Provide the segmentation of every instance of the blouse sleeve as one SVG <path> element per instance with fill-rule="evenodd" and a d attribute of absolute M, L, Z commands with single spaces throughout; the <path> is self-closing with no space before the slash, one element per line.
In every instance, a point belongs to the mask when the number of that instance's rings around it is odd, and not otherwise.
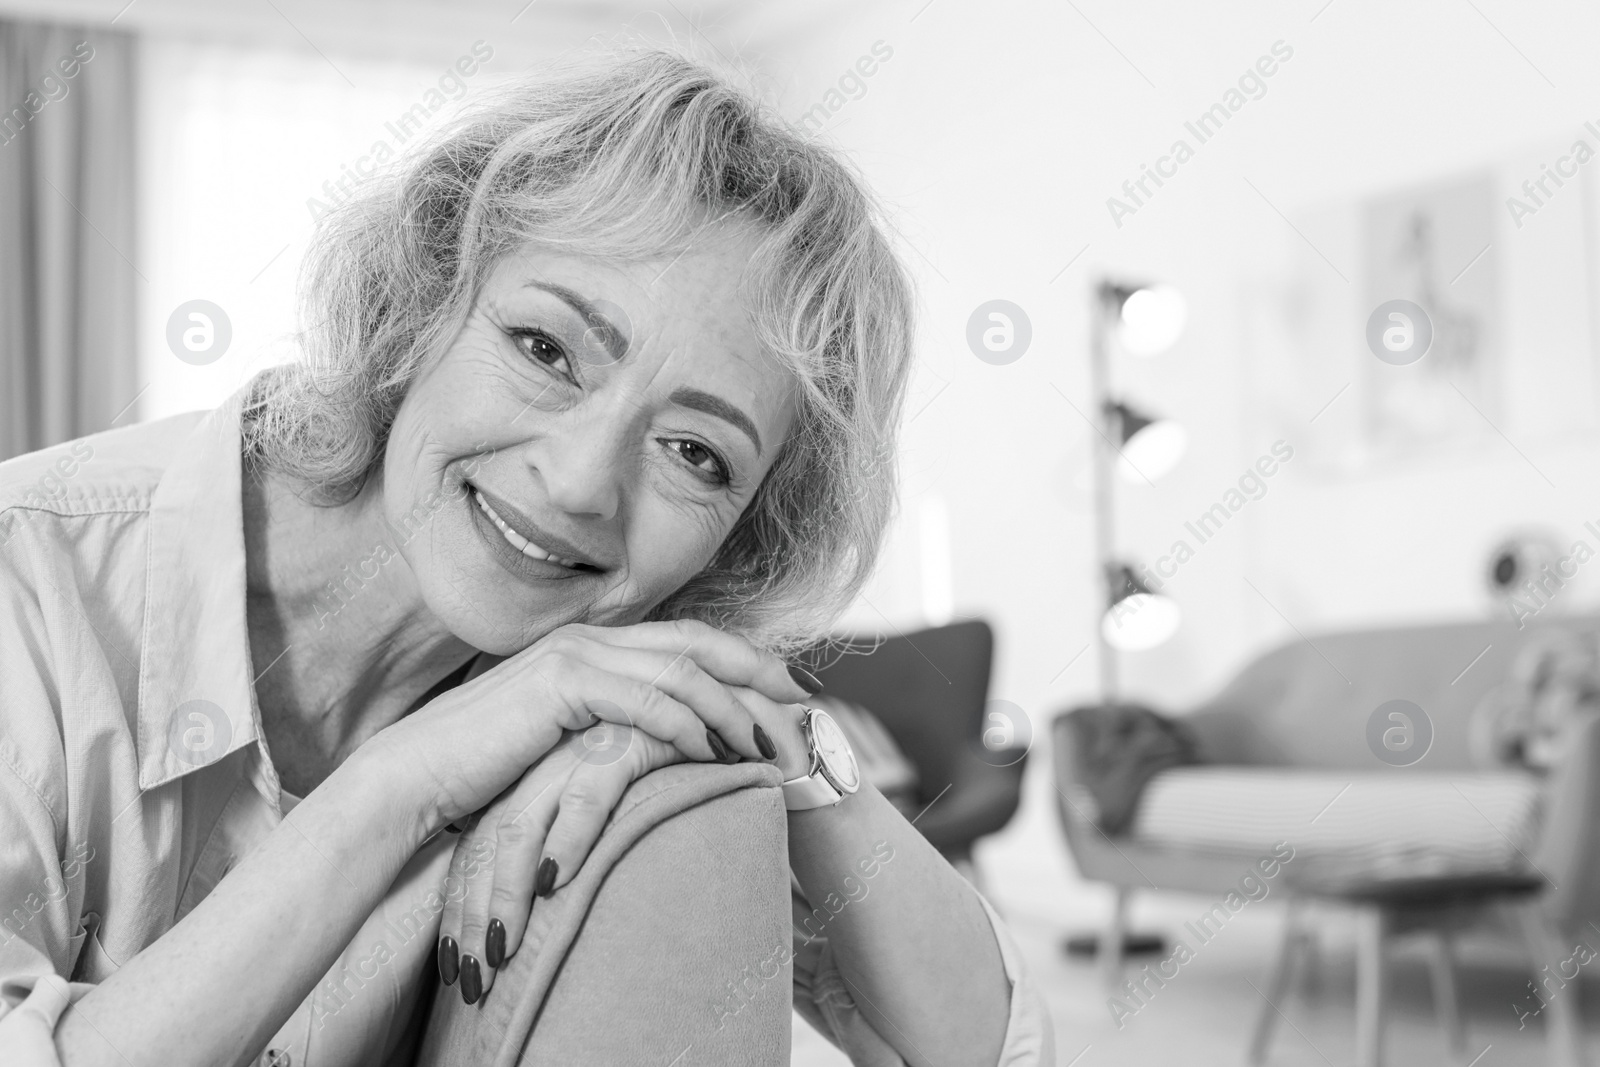
<path fill-rule="evenodd" d="M 0 1000 L 0 1050 L 6 1063 L 15 1067 L 61 1067 L 54 1040 L 54 1027 L 69 1004 L 93 987 L 83 983 L 70 983 L 51 972 L 15 982 L 8 978 L 2 987 L 6 996 Z M 9 1006 L 14 996 L 25 994 L 14 1007 Z"/>
<path fill-rule="evenodd" d="M 68 901 L 77 887 L 61 865 L 53 847 L 54 829 L 48 809 L 5 761 L 6 753 L 0 751 L 0 938 L 0 1061 L 11 1067 L 61 1067 L 52 1035 L 65 1008 L 93 988 L 91 984 L 70 982 L 60 975 L 69 974 L 87 932 L 70 933 L 76 924 Z"/>
<path fill-rule="evenodd" d="M 903 1057 L 875 1030 L 859 1010 L 842 975 L 838 971 L 828 939 L 823 936 L 808 937 L 802 924 L 812 911 L 796 887 L 792 899 L 794 915 L 794 1008 L 819 1032 L 844 1052 L 856 1067 L 906 1067 Z M 1007 1030 L 998 1062 L 999 1067 L 1048 1067 L 1055 1063 L 1052 1023 L 1038 991 L 1027 975 L 1020 950 L 1001 919 L 981 894 L 977 895 L 993 928 L 1011 993 Z"/>

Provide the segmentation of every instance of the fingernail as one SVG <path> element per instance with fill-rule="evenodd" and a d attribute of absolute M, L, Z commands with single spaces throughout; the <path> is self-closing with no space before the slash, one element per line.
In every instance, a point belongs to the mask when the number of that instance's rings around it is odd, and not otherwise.
<path fill-rule="evenodd" d="M 453 985 L 457 979 L 460 969 L 457 944 L 451 936 L 443 936 L 439 942 L 437 962 L 440 976 L 445 985 Z"/>
<path fill-rule="evenodd" d="M 553 889 L 559 870 L 558 862 L 553 857 L 545 857 L 541 861 L 537 871 L 535 894 L 541 897 L 549 895 Z"/>
<path fill-rule="evenodd" d="M 759 724 L 754 724 L 753 729 L 754 740 L 763 757 L 768 760 L 774 760 L 777 755 L 776 747 L 766 732 Z"/>
<path fill-rule="evenodd" d="M 708 728 L 706 732 L 708 742 L 717 761 L 727 762 L 728 752 L 726 745 L 717 733 L 712 729 Z"/>
<path fill-rule="evenodd" d="M 473 1004 L 482 996 L 482 978 L 478 960 L 469 954 L 461 958 L 460 967 L 460 982 L 461 992 L 465 1003 L 469 1005 Z"/>
<path fill-rule="evenodd" d="M 794 682 L 805 690 L 808 695 L 814 695 L 820 692 L 823 688 L 821 681 L 814 675 L 804 668 L 796 664 L 787 664 L 788 674 Z"/>
<path fill-rule="evenodd" d="M 485 948 L 485 961 L 491 969 L 499 969 L 503 964 L 505 957 L 506 930 L 502 922 L 497 919 L 491 919 L 487 926 Z"/>

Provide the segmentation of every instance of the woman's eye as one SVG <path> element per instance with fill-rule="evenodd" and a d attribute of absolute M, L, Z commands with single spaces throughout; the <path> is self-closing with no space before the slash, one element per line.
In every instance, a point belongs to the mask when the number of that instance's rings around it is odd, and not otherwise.
<path fill-rule="evenodd" d="M 719 484 L 726 484 L 730 479 L 727 467 L 716 453 L 697 441 L 686 439 L 674 439 L 663 442 L 692 466 L 710 476 Z"/>
<path fill-rule="evenodd" d="M 513 333 L 518 348 L 527 356 L 575 381 L 570 360 L 564 348 L 545 333 L 535 330 L 520 330 Z"/>

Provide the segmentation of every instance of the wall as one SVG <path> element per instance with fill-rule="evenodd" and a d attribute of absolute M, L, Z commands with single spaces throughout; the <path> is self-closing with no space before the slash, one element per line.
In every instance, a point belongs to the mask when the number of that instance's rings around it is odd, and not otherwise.
<path fill-rule="evenodd" d="M 877 39 L 896 51 L 827 128 L 893 206 L 927 310 L 922 362 L 906 438 L 907 515 L 863 626 L 880 610 L 901 627 L 917 622 L 916 498 L 936 491 L 952 502 L 956 611 L 995 618 L 1005 639 L 996 692 L 1041 712 L 1092 693 L 1093 651 L 1055 676 L 1090 639 L 1088 509 L 1069 476 L 1087 454 L 1086 291 L 1101 273 L 1171 280 L 1189 295 L 1187 335 L 1167 355 L 1116 361 L 1120 390 L 1187 425 L 1192 447 L 1182 467 L 1158 486 L 1125 489 L 1119 516 L 1124 545 L 1150 560 L 1276 439 L 1309 438 L 1318 405 L 1265 412 L 1257 381 L 1273 353 L 1247 354 L 1254 283 L 1269 282 L 1307 248 L 1293 224 L 1326 204 L 1503 160 L 1529 145 L 1561 144 L 1593 114 L 1595 77 L 1569 10 L 1558 25 L 1526 8 L 1422 4 L 1397 12 L 1376 4 L 1235 5 L 1225 12 L 1178 6 L 991 4 L 982 15 L 941 0 L 863 19 L 787 64 L 786 107 L 797 116 Z M 1130 687 L 1166 704 L 1190 701 L 1220 682 L 1255 648 L 1294 635 L 1274 605 L 1300 629 L 1483 611 L 1479 569 L 1492 535 L 1512 520 L 1546 518 L 1571 531 L 1595 510 L 1583 474 L 1597 447 L 1593 429 L 1564 440 L 1516 439 L 1561 488 L 1553 492 L 1495 431 L 1479 448 L 1399 469 L 1377 466 L 1331 479 L 1290 463 L 1270 482 L 1270 492 L 1188 563 L 1172 587 L 1189 621 L 1169 646 L 1125 658 Z M 1168 147 L 1204 111 L 1278 41 L 1294 52 L 1246 105 L 1119 226 L 1105 203 Z M 1020 361 L 1000 368 L 976 360 L 962 337 L 970 310 L 996 296 L 1019 303 L 1033 320 L 1033 344 Z M 1531 253 L 1517 261 L 1521 336 L 1540 320 L 1527 295 L 1551 288 L 1567 266 Z M 1539 394 L 1522 397 L 1518 429 L 1538 428 Z"/>

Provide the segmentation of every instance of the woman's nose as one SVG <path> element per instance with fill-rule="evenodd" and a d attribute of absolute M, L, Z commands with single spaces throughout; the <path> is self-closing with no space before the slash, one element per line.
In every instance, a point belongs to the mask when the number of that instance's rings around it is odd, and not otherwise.
<path fill-rule="evenodd" d="M 570 514 L 610 520 L 619 513 L 625 474 L 625 433 L 615 418 L 593 417 L 568 420 L 532 441 L 525 450 L 525 460 L 542 481 L 550 505 Z"/>

